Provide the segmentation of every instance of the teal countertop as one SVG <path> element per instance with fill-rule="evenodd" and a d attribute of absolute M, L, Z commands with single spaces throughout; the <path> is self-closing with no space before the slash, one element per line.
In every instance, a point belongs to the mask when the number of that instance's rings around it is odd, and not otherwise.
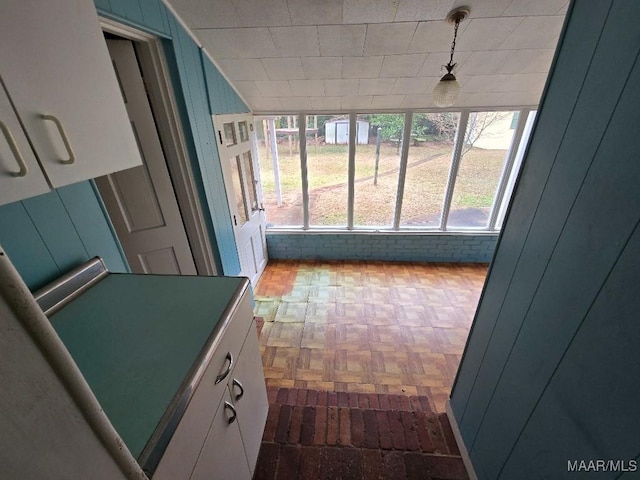
<path fill-rule="evenodd" d="M 136 459 L 141 453 L 202 350 L 235 293 L 246 280 L 242 278 L 224 277 L 171 276 L 111 274 L 51 317 L 52 324 L 77 364 L 112 423 Z"/>

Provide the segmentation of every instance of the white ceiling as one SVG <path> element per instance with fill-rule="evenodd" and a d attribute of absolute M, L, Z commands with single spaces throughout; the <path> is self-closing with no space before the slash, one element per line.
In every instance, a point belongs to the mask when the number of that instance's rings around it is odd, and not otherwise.
<path fill-rule="evenodd" d="M 453 27 L 444 21 L 449 10 L 466 4 L 472 10 L 469 18 L 460 24 L 454 59 L 458 64 L 456 75 L 462 87 L 457 107 L 525 106 L 538 104 L 567 8 L 568 0 L 347 0 L 169 0 L 170 4 L 189 27 L 254 112 L 271 113 L 304 111 L 391 110 L 433 107 L 431 92 L 449 58 Z"/>

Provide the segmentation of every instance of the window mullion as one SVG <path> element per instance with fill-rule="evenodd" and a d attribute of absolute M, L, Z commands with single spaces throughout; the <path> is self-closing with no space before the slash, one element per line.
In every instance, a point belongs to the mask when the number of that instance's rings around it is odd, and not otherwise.
<path fill-rule="evenodd" d="M 355 112 L 351 112 L 349 116 L 349 141 L 348 156 L 349 154 L 348 163 L 348 194 L 347 229 L 352 230 L 354 223 L 354 209 L 355 187 L 355 159 L 357 135 L 357 115 Z"/>
<path fill-rule="evenodd" d="M 461 158 L 462 149 L 464 145 L 469 114 L 469 111 L 463 110 L 460 115 L 456 136 L 448 180 L 443 203 L 442 213 L 440 227 L 441 230 L 446 230 L 447 223 L 456 180 Z"/>
<path fill-rule="evenodd" d="M 403 197 L 408 161 L 408 155 L 411 137 L 412 118 L 413 112 L 408 110 L 405 114 L 402 142 L 402 146 L 398 178 L 396 201 L 393 224 L 393 230 L 399 230 L 401 215 Z"/>
<path fill-rule="evenodd" d="M 488 230 L 494 230 L 498 213 L 500 209 L 506 189 L 507 184 L 510 177 L 511 173 L 522 137 L 528 117 L 530 109 L 522 109 L 519 113 L 518 120 L 501 175 L 496 192 L 489 218 L 488 226 Z"/>
<path fill-rule="evenodd" d="M 306 138 L 306 118 L 305 114 L 298 114 L 299 144 L 299 149 L 301 173 L 302 194 L 303 208 L 303 229 L 308 230 L 310 225 L 308 179 L 307 157 Z"/>

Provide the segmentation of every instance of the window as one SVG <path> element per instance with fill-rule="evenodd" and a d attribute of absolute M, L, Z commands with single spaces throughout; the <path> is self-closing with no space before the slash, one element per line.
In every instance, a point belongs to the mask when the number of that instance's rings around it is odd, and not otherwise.
<path fill-rule="evenodd" d="M 489 218 L 503 167 L 513 138 L 514 130 L 511 126 L 513 120 L 514 112 L 494 111 L 496 112 L 469 112 L 466 130 L 461 150 L 457 175 L 447 223 L 447 228 L 471 228 L 482 229 L 488 226 Z"/>
<path fill-rule="evenodd" d="M 525 109 L 518 111 L 477 111 L 346 114 L 256 117 L 259 161 L 267 219 L 271 227 L 358 229 L 389 231 L 495 231 L 501 227 L 536 113 Z M 301 146 L 299 136 L 301 122 L 305 132 Z"/>

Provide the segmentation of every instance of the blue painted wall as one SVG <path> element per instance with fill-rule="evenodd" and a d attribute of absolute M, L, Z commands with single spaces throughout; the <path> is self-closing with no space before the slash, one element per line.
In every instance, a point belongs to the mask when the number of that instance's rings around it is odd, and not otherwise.
<path fill-rule="evenodd" d="M 219 272 L 228 275 L 238 275 L 240 269 L 223 177 L 217 150 L 211 115 L 215 114 L 249 112 L 248 108 L 178 22 L 160 0 L 94 0 L 101 15 L 167 38 L 164 45 L 179 109 L 181 113 L 187 146 L 196 175 L 196 180 L 203 203 L 207 225 L 214 248 L 214 254 Z"/>
<path fill-rule="evenodd" d="M 590 478 L 589 474 L 568 472 L 568 460 L 630 460 L 640 458 L 640 386 L 637 371 L 640 330 L 640 165 L 638 161 L 640 106 L 640 3 L 633 0 L 598 1 L 578 0 L 572 4 L 511 207 L 500 238 L 451 398 L 453 412 L 479 479 Z M 591 474 L 601 478 L 637 478 L 637 473 L 621 477 L 619 472 Z"/>
<path fill-rule="evenodd" d="M 60 188 L 49 193 L 0 207 L 0 243 L 7 252 L 10 258 L 30 289 L 36 290 L 67 271 L 95 256 L 102 256 L 111 272 L 128 272 L 128 267 L 110 226 L 107 220 L 102 206 L 91 182 L 82 182 L 69 186 Z"/>
<path fill-rule="evenodd" d="M 469 262 L 490 263 L 497 239 L 497 235 L 454 235 L 430 234 L 426 235 L 345 233 L 300 233 L 267 233 L 267 242 L 269 257 L 276 259 L 324 259 L 357 260 L 411 261 L 428 262 Z"/>
<path fill-rule="evenodd" d="M 186 142 L 194 168 L 200 194 L 204 201 L 206 222 L 214 247 L 218 270 L 230 276 L 240 272 L 221 169 L 218 158 L 210 113 L 232 113 L 249 111 L 247 107 L 175 20 L 160 0 L 94 0 L 100 15 L 131 25 L 164 38 L 178 106 L 183 118 Z M 0 242 L 31 289 L 37 289 L 68 270 L 96 255 L 102 256 L 112 271 L 128 271 L 128 267 L 92 182 L 82 182 L 44 195 L 0 207 Z"/>

